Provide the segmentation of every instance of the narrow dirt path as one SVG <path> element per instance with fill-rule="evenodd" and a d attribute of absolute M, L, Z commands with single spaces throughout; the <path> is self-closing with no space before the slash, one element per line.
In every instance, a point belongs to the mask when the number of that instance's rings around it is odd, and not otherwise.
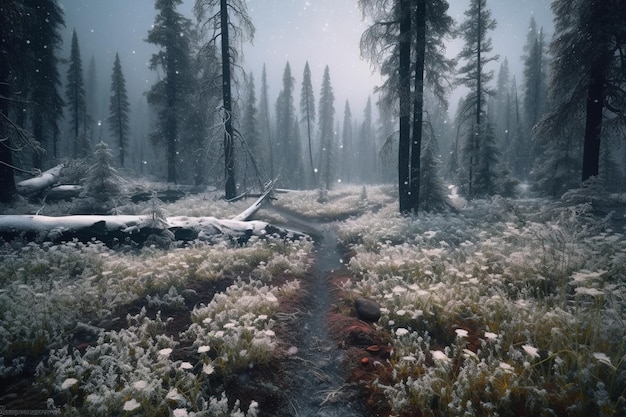
<path fill-rule="evenodd" d="M 345 381 L 344 361 L 344 351 L 340 349 L 329 333 L 327 326 L 327 314 L 333 303 L 333 298 L 330 280 L 331 274 L 346 267 L 341 263 L 342 255 L 337 246 L 337 237 L 336 224 L 329 222 L 313 222 L 293 214 L 280 211 L 280 215 L 288 219 L 288 226 L 308 233 L 315 238 L 316 257 L 308 285 L 311 299 L 308 310 L 301 323 L 301 337 L 297 346 L 298 352 L 290 358 L 286 372 L 291 388 L 286 392 L 291 408 L 290 415 L 301 417 L 363 417 L 369 415 L 364 406 L 358 387 Z"/>

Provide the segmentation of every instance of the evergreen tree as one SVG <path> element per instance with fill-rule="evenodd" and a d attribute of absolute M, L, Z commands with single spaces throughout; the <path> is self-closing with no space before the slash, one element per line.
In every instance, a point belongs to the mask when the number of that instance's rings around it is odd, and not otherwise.
<path fill-rule="evenodd" d="M 246 163 L 244 172 L 245 178 L 259 178 L 260 174 L 259 170 L 262 165 L 261 163 L 264 159 L 264 151 L 265 147 L 261 142 L 260 129 L 258 117 L 256 94 L 256 90 L 253 73 L 250 73 L 246 83 L 242 125 L 242 136 L 247 148 L 248 159 L 250 163 Z"/>
<path fill-rule="evenodd" d="M 525 130 L 529 136 L 533 128 L 545 113 L 547 109 L 547 95 L 545 45 L 543 30 L 538 30 L 533 16 L 531 20 L 526 43 L 524 50 L 525 54 L 523 58 L 524 67 L 523 71 L 524 79 L 524 93 L 523 104 L 524 112 Z"/>
<path fill-rule="evenodd" d="M 506 57 L 500 66 L 497 77 L 495 95 L 490 109 L 493 113 L 492 121 L 494 122 L 495 132 L 505 156 L 509 156 L 507 151 L 510 147 L 510 139 L 512 119 L 512 112 L 511 83 L 508 59 Z"/>
<path fill-rule="evenodd" d="M 103 212 L 110 208 L 112 204 L 112 200 L 121 193 L 121 179 L 118 173 L 112 166 L 113 155 L 107 144 L 103 142 L 99 142 L 96 146 L 94 157 L 94 162 L 90 167 L 87 173 L 83 195 L 91 201 L 91 205 L 96 211 Z"/>
<path fill-rule="evenodd" d="M 116 52 L 111 81 L 111 93 L 109 109 L 109 116 L 107 120 L 109 125 L 109 129 L 117 144 L 119 155 L 119 163 L 121 167 L 125 167 L 125 156 L 128 152 L 129 130 L 129 119 L 130 107 L 127 96 L 126 83 L 122 70 L 120 59 Z"/>
<path fill-rule="evenodd" d="M 383 101 L 392 106 L 397 100 L 399 112 L 398 180 L 399 190 L 399 206 L 402 213 L 417 212 L 419 204 L 421 145 L 421 140 L 423 129 L 423 95 L 425 83 L 432 84 L 438 98 L 443 98 L 446 89 L 444 81 L 452 66 L 453 62 L 445 58 L 443 42 L 445 37 L 452 32 L 452 20 L 447 14 L 448 2 L 444 0 L 431 1 L 421 0 L 400 0 L 392 1 L 360 0 L 359 4 L 364 13 L 369 15 L 374 22 L 364 33 L 361 39 L 361 50 L 375 65 L 379 65 L 383 75 L 387 77 L 381 89 Z"/>
<path fill-rule="evenodd" d="M 374 157 L 381 162 L 381 179 L 386 182 L 394 182 L 397 176 L 397 164 L 398 153 L 397 146 L 398 142 L 397 133 L 394 120 L 394 111 L 380 102 L 378 102 L 379 125 L 380 129 L 377 135 L 381 144 L 380 150 L 377 149 Z"/>
<path fill-rule="evenodd" d="M 449 206 L 447 195 L 447 189 L 439 174 L 440 164 L 437 134 L 436 133 L 431 119 L 429 120 L 424 131 L 424 140 L 423 149 L 421 154 L 420 197 L 420 208 L 427 211 L 443 210 Z"/>
<path fill-rule="evenodd" d="M 73 144 L 73 155 L 75 158 L 88 156 L 90 148 L 87 133 L 89 116 L 87 111 L 85 87 L 81 57 L 77 34 L 74 29 L 72 36 L 69 62 L 69 66 L 67 74 L 66 99 L 70 114 L 70 119 Z"/>
<path fill-rule="evenodd" d="M 495 187 L 497 175 L 503 174 L 504 170 L 499 167 L 500 155 L 492 125 L 488 118 L 486 109 L 487 97 L 495 93 L 488 87 L 488 83 L 493 79 L 493 71 L 486 71 L 485 67 L 488 63 L 498 59 L 497 55 L 488 56 L 493 49 L 491 39 L 488 35 L 488 31 L 495 29 L 496 23 L 486 5 L 486 0 L 471 0 L 469 9 L 465 12 L 466 20 L 461 24 L 459 29 L 465 42 L 458 58 L 466 62 L 459 70 L 459 83 L 465 85 L 470 91 L 464 102 L 463 121 L 467 127 L 463 149 L 463 166 L 461 171 L 466 178 L 461 180 L 464 185 L 462 189 L 469 198 L 501 192 Z"/>
<path fill-rule="evenodd" d="M 276 102 L 276 132 L 275 147 L 279 172 L 283 174 L 283 178 L 287 186 L 293 187 L 297 187 L 301 186 L 302 171 L 301 154 L 301 149 L 298 137 L 293 94 L 294 86 L 294 78 L 292 77 L 289 63 L 287 62 L 283 74 L 283 85 Z"/>
<path fill-rule="evenodd" d="M 48 147 L 50 141 L 53 158 L 57 156 L 57 140 L 60 135 L 60 121 L 63 115 L 62 110 L 64 103 L 59 91 L 61 81 L 58 69 L 59 61 L 57 54 L 61 46 L 62 40 L 60 32 L 64 24 L 63 12 L 55 0 L 38 1 L 30 0 L 27 3 L 32 11 L 26 23 L 29 31 L 28 40 L 27 78 L 29 86 L 29 99 L 32 104 L 31 115 L 33 136 L 40 144 L 43 152 L 35 152 L 33 164 L 37 168 L 42 168 L 42 154 Z"/>
<path fill-rule="evenodd" d="M 95 57 L 92 55 L 89 61 L 86 76 L 86 105 L 88 114 L 92 115 L 91 122 L 89 129 L 90 131 L 95 133 L 96 126 L 101 125 L 102 120 L 98 117 L 93 117 L 101 114 L 98 101 L 98 86 L 96 64 Z M 99 140 L 102 140 L 102 130 L 99 131 Z"/>
<path fill-rule="evenodd" d="M 314 169 L 312 139 L 312 126 L 315 121 L 316 115 L 315 102 L 311 78 L 311 73 L 308 61 L 307 61 L 304 69 L 300 97 L 300 110 L 302 121 L 306 126 L 306 130 L 308 142 L 308 148 L 310 167 L 314 185 L 317 181 Z"/>
<path fill-rule="evenodd" d="M 155 107 L 159 115 L 157 128 L 151 135 L 153 142 L 166 145 L 167 174 L 167 182 L 176 183 L 178 179 L 177 170 L 181 127 L 179 122 L 183 117 L 185 106 L 185 100 L 192 89 L 192 84 L 190 53 L 190 40 L 191 22 L 176 10 L 177 6 L 182 4 L 182 0 L 156 0 L 155 5 L 157 12 L 154 24 L 149 32 L 146 41 L 160 48 L 158 52 L 152 55 L 150 62 L 150 69 L 155 70 L 162 68 L 164 72 L 164 78 L 156 82 L 148 93 L 148 103 Z"/>
<path fill-rule="evenodd" d="M 360 176 L 363 182 L 375 182 L 377 178 L 377 148 L 374 136 L 371 98 L 369 95 L 363 111 L 363 119 L 359 131 L 359 142 L 358 146 L 359 150 L 359 156 L 358 160 L 363 161 L 360 165 Z"/>
<path fill-rule="evenodd" d="M 528 140 L 528 136 L 524 133 L 522 120 L 520 114 L 520 102 L 518 94 L 516 78 L 514 76 L 510 88 L 509 100 L 507 102 L 507 111 L 509 115 L 508 130 L 507 136 L 509 141 L 505 149 L 507 153 L 507 165 L 512 168 L 512 174 L 521 179 L 528 179 L 532 165 L 531 154 L 531 150 L 532 143 Z"/>
<path fill-rule="evenodd" d="M 261 131 L 262 141 L 265 145 L 267 149 L 267 160 L 265 166 L 270 175 L 271 180 L 275 178 L 273 149 L 271 136 L 269 98 L 267 79 L 265 63 L 263 66 L 262 75 L 261 92 L 259 102 L 259 122 Z"/>
<path fill-rule="evenodd" d="M 224 132 L 225 193 L 226 199 L 233 199 L 236 195 L 234 138 L 233 119 L 232 76 L 232 67 L 236 60 L 237 52 L 232 46 L 231 37 L 236 38 L 245 34 L 249 39 L 253 38 L 255 29 L 247 13 L 247 8 L 244 0 L 196 0 L 195 10 L 198 21 L 212 26 L 214 31 L 219 34 L 220 42 L 222 73 L 222 96 L 223 100 L 222 104 Z M 238 21 L 238 26 L 234 25 L 232 21 Z M 214 40 L 219 36 L 215 35 L 211 38 Z M 220 12 L 213 12 L 217 7 Z"/>
<path fill-rule="evenodd" d="M 608 119 L 614 118 L 624 125 L 624 104 L 626 100 L 623 85 L 626 62 L 623 58 L 626 47 L 626 2 L 619 0 L 555 0 L 552 4 L 555 20 L 555 34 L 550 47 L 553 60 L 549 89 L 551 102 L 556 108 L 539 123 L 535 137 L 538 143 L 537 147 L 542 154 L 535 169 L 535 177 L 543 192 L 560 192 L 559 187 L 550 187 L 548 183 L 554 183 L 568 171 L 571 176 L 572 167 L 562 165 L 579 159 L 571 154 L 577 152 L 582 140 L 582 171 L 582 182 L 599 174 L 601 140 L 603 136 L 602 130 L 606 115 Z M 550 182 L 538 175 L 550 175 Z M 547 166 L 553 166 L 552 170 L 545 172 Z"/>
<path fill-rule="evenodd" d="M 353 170 L 352 166 L 353 154 L 353 136 L 352 115 L 348 99 L 345 101 L 344 112 L 342 134 L 342 143 L 340 148 L 341 168 L 341 177 L 343 181 L 350 182 L 353 180 Z"/>
<path fill-rule="evenodd" d="M 27 83 L 25 69 L 28 65 L 26 61 L 29 55 L 26 46 L 30 36 L 33 10 L 25 5 L 23 1 L 17 0 L 5 0 L 0 3 L 0 139 L 0 191 L 0 202 L 6 203 L 12 201 L 16 193 L 14 173 L 14 150 L 24 145 L 32 142 L 30 135 L 20 128 L 16 120 L 11 117 L 15 112 L 14 108 L 16 104 L 15 96 L 21 86 Z M 51 22 L 39 22 L 44 25 Z M 54 84 L 55 80 L 50 81 Z"/>
<path fill-rule="evenodd" d="M 211 128 L 222 123 L 220 115 L 216 112 L 207 111 L 207 109 L 215 109 L 220 107 L 222 102 L 221 73 L 221 65 L 216 45 L 209 43 L 204 45 L 194 54 L 195 58 L 192 62 L 195 87 L 186 100 L 185 107 L 185 121 L 182 134 L 185 138 L 185 145 L 181 151 L 185 161 L 192 161 L 185 165 L 192 170 L 186 172 L 193 177 L 193 183 L 199 186 L 205 184 L 209 177 L 210 166 L 218 166 L 221 156 L 221 152 L 215 150 L 210 144 Z"/>
<path fill-rule="evenodd" d="M 336 148 L 334 126 L 335 125 L 334 118 L 335 113 L 334 102 L 334 95 L 330 79 L 329 68 L 327 65 L 324 71 L 320 96 L 319 109 L 320 153 L 321 180 L 325 189 L 330 189 L 335 176 L 335 166 Z"/>

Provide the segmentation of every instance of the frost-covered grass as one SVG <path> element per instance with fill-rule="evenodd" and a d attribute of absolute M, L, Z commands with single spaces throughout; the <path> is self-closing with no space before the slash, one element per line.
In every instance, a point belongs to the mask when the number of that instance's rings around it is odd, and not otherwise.
<path fill-rule="evenodd" d="M 314 219 L 351 218 L 340 224 L 338 237 L 355 254 L 348 265 L 353 277 L 343 287 L 349 298 L 370 297 L 381 303 L 383 315 L 378 326 L 393 342 L 391 358 L 374 361 L 368 391 L 373 398 L 386 400 L 392 415 L 401 417 L 414 414 L 452 416 L 538 415 L 625 415 L 625 385 L 626 241 L 622 230 L 612 230 L 610 221 L 594 216 L 585 199 L 560 204 L 539 200 L 510 201 L 499 198 L 467 204 L 454 212 L 410 218 L 399 216 L 392 186 L 344 186 L 325 194 L 315 191 L 279 194 L 276 205 Z M 300 280 L 309 267 L 313 248 L 310 241 L 287 242 L 276 238 L 253 238 L 245 245 L 197 243 L 164 251 L 156 248 L 114 250 L 96 242 L 59 244 L 17 242 L 0 246 L 0 377 L 22 374 L 37 360 L 37 389 L 46 391 L 50 407 L 61 407 L 66 415 L 93 415 L 256 416 L 260 407 L 256 401 L 241 403 L 226 397 L 222 384 L 225 378 L 276 359 L 281 300 L 296 298 L 302 291 Z M 110 326 L 121 308 L 139 304 L 169 312 L 185 308 L 186 294 L 203 285 L 226 277 L 233 280 L 225 291 L 196 304 L 182 330 L 164 313 L 127 315 L 125 325 Z M 231 205 L 206 192 L 158 208 L 166 215 L 233 217 L 247 207 L 250 200 Z M 96 331 L 96 340 L 76 349 L 68 340 L 77 328 Z M 127 210 L 150 210 L 140 205 Z"/>
<path fill-rule="evenodd" d="M 370 185 L 366 186 L 352 185 L 339 185 L 331 190 L 316 190 L 281 193 L 273 204 L 312 219 L 329 220 L 362 214 L 369 210 L 394 201 L 393 187 L 388 185 Z"/>
<path fill-rule="evenodd" d="M 243 367 L 268 362 L 275 346 L 273 331 L 276 300 L 298 290 L 298 280 L 309 267 L 312 244 L 307 241 L 292 242 L 270 237 L 262 240 L 253 237 L 245 246 L 238 246 L 225 242 L 209 245 L 200 242 L 164 251 L 154 248 L 114 250 L 96 242 L 87 243 L 73 242 L 58 245 L 14 242 L 0 247 L 0 378 L 20 375 L 29 363 L 44 358 L 37 368 L 38 384 L 67 415 L 177 415 L 244 416 L 237 404 L 231 408 L 219 385 L 210 381 L 212 373 L 222 377 Z M 184 293 L 226 277 L 235 282 L 223 293 L 197 307 L 191 315 L 204 319 L 176 337 L 166 335 L 170 320 L 166 317 L 149 318 L 144 312 L 127 318 L 128 324 L 120 330 L 106 330 L 115 320 L 114 314 L 126 305 L 138 304 L 170 311 L 185 308 Z M 75 330 L 84 328 L 97 332 L 97 342 L 76 349 L 68 342 Z M 245 303 L 247 317 L 236 311 L 242 300 L 253 301 L 253 293 L 267 300 L 268 304 Z M 254 416 L 259 405 L 241 404 L 247 416 Z M 291 277 L 292 282 L 272 284 L 275 276 Z M 224 305 L 229 306 L 230 319 L 226 320 Z M 207 317 L 213 317 L 211 326 L 205 326 Z M 252 315 L 259 320 L 250 323 Z"/>
<path fill-rule="evenodd" d="M 605 221 L 591 216 L 587 205 L 567 207 L 543 201 L 511 202 L 497 198 L 491 201 L 476 202 L 456 214 L 420 215 L 419 219 L 397 216 L 394 206 L 385 207 L 376 214 L 345 222 L 340 229 L 340 239 L 357 253 L 348 264 L 354 276 L 343 288 L 353 297 L 364 296 L 377 300 L 382 306 L 381 330 L 394 336 L 393 354 L 389 362 L 379 362 L 379 377 L 368 387 L 372 395 L 385 396 L 393 415 L 403 416 L 418 408 L 424 415 L 468 416 L 522 415 L 623 415 L 626 411 L 624 395 L 626 387 L 624 314 L 626 310 L 626 241 L 622 231 L 613 231 Z"/>

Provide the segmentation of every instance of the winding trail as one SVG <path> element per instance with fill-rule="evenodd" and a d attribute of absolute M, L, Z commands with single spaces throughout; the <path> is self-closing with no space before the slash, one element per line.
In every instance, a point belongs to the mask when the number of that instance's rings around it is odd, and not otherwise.
<path fill-rule="evenodd" d="M 358 387 L 354 384 L 345 383 L 344 358 L 344 351 L 340 349 L 330 335 L 327 327 L 326 316 L 333 302 L 330 279 L 333 273 L 345 268 L 342 262 L 342 255 L 337 246 L 337 237 L 336 224 L 331 222 L 313 222 L 293 214 L 280 210 L 279 214 L 287 219 L 289 227 L 294 227 L 311 235 L 315 238 L 316 256 L 308 284 L 311 300 L 309 309 L 301 323 L 301 337 L 297 346 L 298 352 L 292 356 L 287 366 L 291 387 L 286 393 L 291 407 L 290 415 L 298 417 L 363 417 L 369 415 L 362 403 Z"/>

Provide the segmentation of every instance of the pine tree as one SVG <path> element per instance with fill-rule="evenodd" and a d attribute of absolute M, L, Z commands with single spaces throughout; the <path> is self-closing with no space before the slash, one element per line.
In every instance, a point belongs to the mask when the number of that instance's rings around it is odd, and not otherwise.
<path fill-rule="evenodd" d="M 493 120 L 495 128 L 495 132 L 505 156 L 509 156 L 507 150 L 510 150 L 510 141 L 512 118 L 511 110 L 512 106 L 510 73 L 508 60 L 506 57 L 500 66 L 497 77 L 495 95 L 493 99 L 493 105 L 489 107 L 493 114 Z"/>
<path fill-rule="evenodd" d="M 536 23 L 533 16 L 530 23 L 526 44 L 524 48 L 525 55 L 523 56 L 524 68 L 523 72 L 524 78 L 524 93 L 523 104 L 524 112 L 525 130 L 529 136 L 533 128 L 545 113 L 547 109 L 547 95 L 545 45 L 543 30 L 536 27 Z"/>
<path fill-rule="evenodd" d="M 293 93 L 295 81 L 291 74 L 291 68 L 287 61 L 283 74 L 283 85 L 276 102 L 276 132 L 275 147 L 279 172 L 287 185 L 291 187 L 297 187 L 301 186 L 302 171 L 301 154 L 301 147 L 297 133 L 297 129 Z"/>
<path fill-rule="evenodd" d="M 59 84 L 56 54 L 60 40 L 59 29 L 63 24 L 62 11 L 54 0 L 3 0 L 0 4 L 0 172 L 0 202 L 11 202 L 16 194 L 14 171 L 14 160 L 19 154 L 14 155 L 17 149 L 27 148 L 38 151 L 39 147 L 32 134 L 24 129 L 26 125 L 26 110 L 30 110 L 28 102 L 32 103 L 31 117 L 37 140 L 43 141 L 50 133 L 54 138 L 58 137 L 58 122 L 61 115 L 62 100 L 56 90 Z M 35 165 L 41 164 L 36 155 Z M 32 100 L 42 100 L 37 103 Z"/>
<path fill-rule="evenodd" d="M 94 162 L 90 167 L 87 173 L 83 195 L 92 201 L 92 205 L 96 210 L 101 211 L 109 208 L 112 199 L 121 194 L 121 179 L 118 173 L 112 166 L 113 157 L 110 149 L 107 144 L 103 142 L 99 142 L 96 146 L 94 157 Z"/>
<path fill-rule="evenodd" d="M 265 158 L 264 153 L 265 146 L 261 141 L 260 128 L 259 124 L 254 76 L 251 72 L 247 78 L 245 89 L 245 95 L 242 124 L 242 134 L 244 142 L 247 148 L 247 155 L 250 162 L 246 164 L 246 168 L 244 171 L 245 178 L 256 178 L 260 179 L 262 162 Z"/>
<path fill-rule="evenodd" d="M 177 183 L 178 177 L 177 170 L 181 127 L 180 123 L 185 109 L 184 103 L 193 86 L 190 71 L 191 66 L 190 57 L 190 40 L 191 22 L 176 11 L 178 5 L 182 4 L 182 0 L 156 0 L 155 5 L 157 12 L 154 25 L 148 33 L 147 42 L 158 46 L 160 50 L 150 58 L 150 67 L 153 71 L 161 67 L 164 71 L 164 78 L 156 82 L 148 93 L 148 103 L 155 107 L 159 115 L 157 129 L 150 135 L 154 143 L 165 143 L 166 147 L 167 173 L 167 182 Z"/>
<path fill-rule="evenodd" d="M 187 96 L 184 105 L 185 121 L 181 135 L 186 139 L 181 151 L 181 155 L 184 161 L 192 162 L 184 165 L 187 169 L 185 173 L 192 176 L 194 184 L 198 186 L 205 184 L 209 178 L 210 166 L 218 166 L 222 156 L 220 151 L 211 146 L 211 137 L 212 127 L 218 125 L 222 122 L 220 114 L 206 110 L 220 108 L 222 101 L 222 89 L 219 81 L 221 77 L 221 65 L 216 45 L 210 43 L 201 46 L 192 62 L 194 90 Z"/>
<path fill-rule="evenodd" d="M 29 99 L 33 104 L 31 111 L 32 129 L 34 138 L 39 141 L 42 151 L 47 149 L 50 141 L 52 142 L 52 156 L 57 157 L 57 150 L 56 141 L 60 134 L 60 123 L 64 103 L 59 91 L 61 84 L 61 79 L 58 68 L 59 62 L 58 54 L 62 41 L 60 32 L 64 24 L 63 12 L 55 0 L 38 1 L 30 0 L 26 4 L 30 5 L 32 12 L 26 23 L 29 27 L 28 44 L 28 71 L 27 76 L 30 94 Z M 35 152 L 33 164 L 37 168 L 42 168 L 42 152 Z"/>
<path fill-rule="evenodd" d="M 129 119 L 130 107 L 127 96 L 126 83 L 122 70 L 119 54 L 116 53 L 111 80 L 111 93 L 109 109 L 109 116 L 107 120 L 109 125 L 109 129 L 117 144 L 119 155 L 119 163 L 121 167 L 125 167 L 125 154 L 128 153 L 129 139 Z"/>
<path fill-rule="evenodd" d="M 334 117 L 335 113 L 334 102 L 334 93 L 332 89 L 328 65 L 324 71 L 321 90 L 320 92 L 319 111 L 320 149 L 320 156 L 321 178 L 323 186 L 328 190 L 330 189 L 335 176 L 335 166 L 336 148 L 334 126 Z"/>
<path fill-rule="evenodd" d="M 342 134 L 342 140 L 340 149 L 341 167 L 341 177 L 343 181 L 350 182 L 353 180 L 353 170 L 352 166 L 353 152 L 353 136 L 352 115 L 348 99 L 345 101 L 344 112 Z"/>
<path fill-rule="evenodd" d="M 544 173 L 551 176 L 554 183 L 557 176 L 566 175 L 563 171 L 563 162 L 570 162 L 579 158 L 571 157 L 571 152 L 576 152 L 582 138 L 582 182 L 599 173 L 602 128 L 605 119 L 617 118 L 623 126 L 625 119 L 623 110 L 626 97 L 623 87 L 623 75 L 626 70 L 626 63 L 623 58 L 626 47 L 625 25 L 626 19 L 626 2 L 619 0 L 555 0 L 552 4 L 555 20 L 555 33 L 550 49 L 553 57 L 549 87 L 550 101 L 556 108 L 537 125 L 537 148 L 543 153 L 535 170 L 535 179 L 546 181 L 536 175 L 547 166 L 555 166 L 554 170 Z M 546 192 L 559 191 L 557 187 L 541 188 Z M 563 154 L 568 154 L 568 159 L 563 158 Z M 576 134 L 573 138 L 566 136 Z M 569 166 L 566 171 L 572 171 Z"/>
<path fill-rule="evenodd" d="M 101 115 L 98 100 L 98 85 L 96 64 L 95 57 L 92 55 L 89 62 L 86 74 L 86 83 L 85 87 L 87 112 L 93 116 Z M 102 121 L 100 117 L 92 117 L 91 124 L 88 129 L 94 133 L 97 126 L 102 126 Z M 99 136 L 99 140 L 102 140 L 102 131 L 100 128 Z"/>
<path fill-rule="evenodd" d="M 452 61 L 445 58 L 443 43 L 445 37 L 452 31 L 452 19 L 447 15 L 448 3 L 444 0 L 431 1 L 421 0 L 400 0 L 385 2 L 373 0 L 360 0 L 359 4 L 364 13 L 370 16 L 374 23 L 364 33 L 361 39 L 361 50 L 375 65 L 379 65 L 383 75 L 387 77 L 381 89 L 382 95 L 381 100 L 389 105 L 398 103 L 399 115 L 398 177 L 399 193 L 399 206 L 402 213 L 417 212 L 419 204 L 421 145 L 421 140 L 423 129 L 423 93 L 425 84 L 432 84 L 438 98 L 443 98 L 445 94 L 444 80 L 452 68 Z"/>
<path fill-rule="evenodd" d="M 261 92 L 259 102 L 259 120 L 262 138 L 262 141 L 267 148 L 267 159 L 265 167 L 266 167 L 271 179 L 275 179 L 274 164 L 274 158 L 271 134 L 271 123 L 269 103 L 269 98 L 266 69 L 265 65 L 264 63 L 262 73 Z"/>
<path fill-rule="evenodd" d="M 357 146 L 359 149 L 358 153 L 360 157 L 360 176 L 362 181 L 367 182 L 375 182 L 377 178 L 377 149 L 375 141 L 373 128 L 372 107 L 371 98 L 369 95 L 363 111 L 363 120 L 360 126 L 359 133 L 359 143 Z"/>
<path fill-rule="evenodd" d="M 303 73 L 303 77 L 300 96 L 300 110 L 302 121 L 306 126 L 306 130 L 308 142 L 308 148 L 310 167 L 313 183 L 313 184 L 317 183 L 316 174 L 314 170 L 312 136 L 312 125 L 314 124 L 316 116 L 315 102 L 311 78 L 311 73 L 308 62 L 307 60 Z"/>
<path fill-rule="evenodd" d="M 467 87 L 470 91 L 464 102 L 462 122 L 467 126 L 463 151 L 463 164 L 462 171 L 467 177 L 462 180 L 462 188 L 469 198 L 487 195 L 499 192 L 496 186 L 496 176 L 506 172 L 499 166 L 500 160 L 500 154 L 496 144 L 496 137 L 486 111 L 487 97 L 495 93 L 488 87 L 488 83 L 493 79 L 493 71 L 486 71 L 485 67 L 488 63 L 498 59 L 497 55 L 488 56 L 493 49 L 491 38 L 488 37 L 488 31 L 495 29 L 496 23 L 486 5 L 486 0 L 471 0 L 469 9 L 465 12 L 466 20 L 461 24 L 459 29 L 465 42 L 458 58 L 466 62 L 459 70 L 459 82 Z"/>
<path fill-rule="evenodd" d="M 87 112 L 86 96 L 81 57 L 77 34 L 74 29 L 72 36 L 69 66 L 67 74 L 66 99 L 70 114 L 70 119 L 73 144 L 73 155 L 75 158 L 88 156 L 90 149 L 89 141 L 87 134 L 89 116 Z"/>

